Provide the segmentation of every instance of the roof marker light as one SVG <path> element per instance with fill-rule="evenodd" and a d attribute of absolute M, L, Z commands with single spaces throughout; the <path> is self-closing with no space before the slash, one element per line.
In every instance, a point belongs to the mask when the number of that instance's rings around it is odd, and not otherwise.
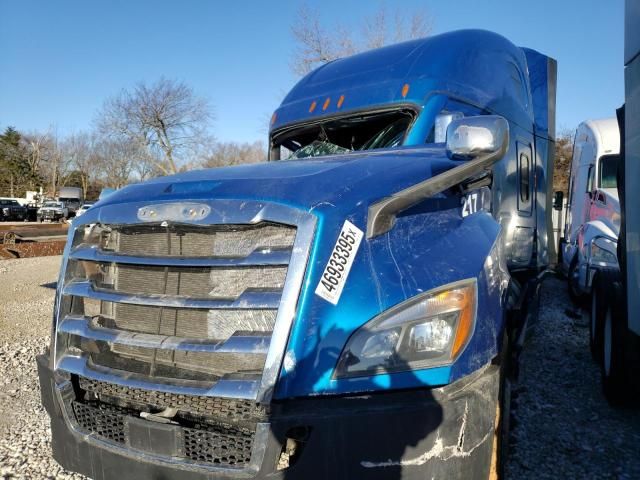
<path fill-rule="evenodd" d="M 344 101 L 345 97 L 344 95 L 341 95 L 338 100 L 337 104 L 337 108 L 341 108 L 342 105 Z"/>
<path fill-rule="evenodd" d="M 407 94 L 408 94 L 409 90 L 410 87 L 408 83 L 407 83 L 403 85 L 401 93 L 403 98 L 406 98 Z"/>
<path fill-rule="evenodd" d="M 328 96 L 324 103 L 322 109 L 324 111 L 329 107 L 331 98 L 329 97 Z"/>
<path fill-rule="evenodd" d="M 277 116 L 277 112 L 274 112 L 271 118 L 271 120 L 270 124 L 272 125 L 276 122 Z"/>
<path fill-rule="evenodd" d="M 315 109 L 317 104 L 315 100 L 311 103 L 309 110 L 309 113 L 312 113 Z"/>

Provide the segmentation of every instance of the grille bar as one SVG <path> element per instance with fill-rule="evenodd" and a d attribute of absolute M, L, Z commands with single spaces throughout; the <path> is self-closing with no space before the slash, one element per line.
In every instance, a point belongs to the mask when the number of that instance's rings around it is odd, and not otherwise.
<path fill-rule="evenodd" d="M 154 266 L 193 267 L 222 267 L 265 266 L 287 266 L 292 252 L 291 248 L 267 248 L 256 250 L 245 257 L 201 257 L 141 256 L 121 254 L 106 252 L 94 247 L 82 245 L 71 251 L 69 258 L 75 260 Z"/>
<path fill-rule="evenodd" d="M 69 315 L 63 319 L 58 328 L 59 332 L 75 335 L 94 340 L 145 348 L 153 348 L 169 350 L 218 353 L 266 354 L 270 345 L 271 332 L 255 332 L 237 333 L 223 341 L 208 340 L 122 331 L 102 327 L 94 320 L 89 317 Z"/>
<path fill-rule="evenodd" d="M 211 309 L 255 309 L 259 308 L 270 309 L 277 309 L 282 295 L 282 291 L 262 290 L 247 290 L 234 300 L 204 299 L 173 295 L 149 294 L 125 294 L 103 289 L 96 289 L 92 281 L 75 281 L 64 286 L 63 295 L 97 299 L 108 302 L 174 308 Z"/>
<path fill-rule="evenodd" d="M 316 227 L 316 217 L 305 211 L 276 203 L 254 201 L 213 199 L 205 201 L 212 209 L 206 220 L 173 223 L 159 217 L 153 222 L 141 221 L 136 212 L 148 206 L 143 202 L 107 205 L 93 211 L 74 224 L 63 262 L 64 282 L 58 292 L 57 333 L 52 339 L 55 368 L 118 385 L 154 391 L 251 400 L 266 405 L 270 400 L 280 371 Z M 266 344 L 254 338 L 248 340 L 258 351 L 247 352 L 246 336 L 271 336 Z M 64 319 L 75 316 L 73 323 Z"/>
<path fill-rule="evenodd" d="M 58 360 L 57 368 L 73 374 L 94 379 L 98 381 L 111 383 L 128 387 L 160 391 L 178 394 L 232 398 L 251 400 L 255 399 L 260 385 L 260 375 L 245 375 L 239 374 L 224 377 L 211 386 L 207 387 L 198 387 L 190 385 L 173 383 L 161 383 L 154 379 L 148 377 L 140 378 L 128 372 L 124 372 L 120 375 L 90 368 L 87 361 L 87 356 L 83 355 L 79 356 L 65 355 Z"/>

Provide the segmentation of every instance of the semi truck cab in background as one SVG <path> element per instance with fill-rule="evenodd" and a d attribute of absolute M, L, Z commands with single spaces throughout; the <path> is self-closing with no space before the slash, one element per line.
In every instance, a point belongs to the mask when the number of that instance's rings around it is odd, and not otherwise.
<path fill-rule="evenodd" d="M 53 455 L 65 468 L 99 479 L 169 478 L 192 479 L 359 479 L 489 478 L 498 472 L 508 414 L 510 352 L 518 350 L 535 309 L 540 275 L 554 258 L 550 213 L 554 145 L 556 61 L 487 31 L 468 30 L 402 43 L 332 62 L 310 73 L 293 88 L 272 116 L 268 163 L 190 172 L 126 187 L 106 197 L 71 224 L 58 285 L 50 350 L 37 359 L 42 399 L 51 418 Z"/>
<path fill-rule="evenodd" d="M 577 301 L 590 293 L 593 277 L 598 270 L 617 266 L 616 247 L 620 225 L 620 213 L 616 175 L 619 160 L 620 136 L 617 119 L 591 120 L 581 123 L 576 131 L 570 177 L 569 196 L 563 242 L 561 246 L 562 252 L 563 268 L 567 273 L 569 292 L 572 298 Z"/>
<path fill-rule="evenodd" d="M 637 183 L 640 178 L 640 29 L 640 1 L 627 0 L 625 6 L 625 106 L 618 110 L 621 140 L 621 149 L 617 180 L 621 211 L 620 231 L 615 264 L 597 274 L 594 280 L 591 311 L 592 351 L 595 357 L 602 365 L 602 383 L 605 394 L 612 404 L 638 404 L 640 397 L 640 192 Z"/>

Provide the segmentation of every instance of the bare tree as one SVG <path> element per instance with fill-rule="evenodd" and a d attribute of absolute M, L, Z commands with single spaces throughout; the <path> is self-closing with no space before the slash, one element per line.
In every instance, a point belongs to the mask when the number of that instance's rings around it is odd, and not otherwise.
<path fill-rule="evenodd" d="M 81 133 L 73 134 L 66 138 L 63 144 L 64 155 L 69 163 L 71 169 L 76 172 L 80 180 L 84 195 L 87 196 L 90 182 L 96 177 L 98 169 L 98 159 L 95 153 L 95 146 L 97 139 L 96 134 L 90 134 L 82 131 Z"/>
<path fill-rule="evenodd" d="M 108 187 L 119 188 L 127 184 L 131 181 L 134 168 L 142 153 L 139 144 L 131 140 L 122 138 L 117 139 L 107 138 L 103 138 L 96 143 L 93 150 L 94 160 L 99 169 L 98 173 L 101 175 L 101 183 Z"/>
<path fill-rule="evenodd" d="M 291 31 L 297 46 L 294 52 L 291 64 L 292 71 L 299 75 L 305 75 L 322 64 L 369 49 L 378 48 L 393 43 L 428 36 L 432 29 L 430 17 L 423 11 L 417 11 L 406 17 L 398 7 L 391 15 L 383 4 L 372 16 L 364 17 L 358 38 L 354 40 L 351 33 L 354 29 L 350 29 L 339 23 L 327 28 L 320 23 L 320 13 L 304 4 L 299 8 L 295 23 L 291 26 Z"/>
<path fill-rule="evenodd" d="M 571 172 L 571 165 L 573 153 L 573 146 L 575 134 L 575 130 L 565 128 L 561 130 L 556 139 L 555 144 L 555 157 L 553 179 L 553 191 L 563 191 L 567 196 L 569 180 Z"/>
<path fill-rule="evenodd" d="M 34 177 L 40 176 L 42 166 L 49 153 L 48 151 L 51 145 L 51 139 L 49 133 L 34 132 L 22 136 L 22 140 L 24 144 L 28 166 Z"/>
<path fill-rule="evenodd" d="M 28 134 L 23 138 L 26 154 L 27 162 L 31 170 L 36 178 L 40 178 L 46 186 L 46 191 L 48 195 L 54 196 L 57 192 L 60 186 L 64 186 L 64 183 L 72 167 L 72 157 L 69 153 L 68 143 L 59 139 L 56 129 L 52 126 L 46 133 L 39 133 L 37 132 Z"/>
<path fill-rule="evenodd" d="M 181 166 L 200 150 L 202 145 L 209 142 L 208 127 L 213 118 L 212 108 L 207 100 L 196 95 L 191 87 L 182 82 L 162 78 L 153 84 L 140 83 L 131 90 L 122 90 L 120 94 L 107 100 L 98 116 L 97 123 L 100 132 L 114 139 L 119 138 L 135 143 L 148 151 L 149 159 L 162 174 L 170 174 L 178 172 Z"/>
<path fill-rule="evenodd" d="M 220 142 L 216 143 L 211 154 L 203 161 L 201 165 L 206 168 L 235 165 L 249 163 L 257 163 L 266 160 L 267 154 L 265 144 L 260 141 L 252 143 Z"/>

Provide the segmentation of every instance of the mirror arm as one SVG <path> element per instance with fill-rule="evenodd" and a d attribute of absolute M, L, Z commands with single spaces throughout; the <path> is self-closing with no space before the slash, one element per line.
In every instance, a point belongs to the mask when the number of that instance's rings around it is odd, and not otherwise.
<path fill-rule="evenodd" d="M 382 199 L 371 205 L 368 210 L 367 227 L 367 238 L 369 239 L 386 233 L 392 229 L 395 223 L 397 214 L 436 194 L 437 194 L 487 170 L 497 161 L 504 156 L 508 148 L 509 138 L 508 133 L 504 138 L 501 147 L 496 151 L 476 158 L 444 172 L 438 175 L 411 186 L 392 195 Z"/>

